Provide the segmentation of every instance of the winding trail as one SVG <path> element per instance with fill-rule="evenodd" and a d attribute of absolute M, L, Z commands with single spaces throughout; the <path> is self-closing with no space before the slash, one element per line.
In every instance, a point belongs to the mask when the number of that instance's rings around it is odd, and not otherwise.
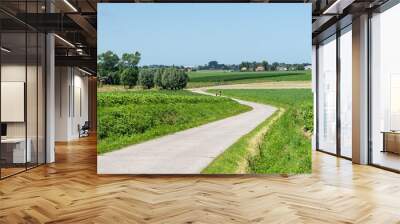
<path fill-rule="evenodd" d="M 97 170 L 99 174 L 198 174 L 221 153 L 240 138 L 255 128 L 276 111 L 275 107 L 257 103 L 235 99 L 232 99 L 242 104 L 250 106 L 253 110 L 237 115 L 213 122 L 197 127 L 189 129 L 138 144 L 132 145 L 125 148 L 98 156 L 97 163 Z M 213 95 L 204 91 L 206 89 L 192 89 L 191 91 L 202 94 Z"/>

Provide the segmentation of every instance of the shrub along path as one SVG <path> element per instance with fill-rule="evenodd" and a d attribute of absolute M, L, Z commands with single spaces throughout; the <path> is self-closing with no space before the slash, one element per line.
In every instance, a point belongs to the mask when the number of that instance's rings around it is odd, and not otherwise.
<path fill-rule="evenodd" d="M 262 122 L 276 111 L 277 108 L 262 104 L 240 100 L 237 100 L 239 103 L 250 106 L 253 110 L 228 118 L 183 131 L 139 144 L 129 146 L 120 150 L 99 155 L 97 165 L 98 173 L 103 174 L 198 174 L 221 153 L 241 137 L 255 128 Z M 198 93 L 209 94 L 199 90 L 193 90 Z"/>

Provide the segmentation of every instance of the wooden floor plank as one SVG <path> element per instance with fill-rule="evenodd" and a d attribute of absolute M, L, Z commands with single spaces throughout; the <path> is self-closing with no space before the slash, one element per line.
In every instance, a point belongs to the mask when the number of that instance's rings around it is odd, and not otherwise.
<path fill-rule="evenodd" d="M 318 152 L 313 153 L 313 174 L 284 177 L 279 175 L 265 176 L 182 176 L 97 176 L 96 171 L 96 138 L 91 137 L 67 144 L 56 144 L 56 163 L 42 166 L 0 181 L 0 223 L 180 223 L 400 223 L 400 175 L 368 166 L 355 165 L 348 161 Z"/>

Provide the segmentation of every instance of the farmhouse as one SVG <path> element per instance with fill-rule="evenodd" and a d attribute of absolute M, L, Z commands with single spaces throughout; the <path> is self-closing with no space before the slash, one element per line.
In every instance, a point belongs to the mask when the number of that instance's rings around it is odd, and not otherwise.
<path fill-rule="evenodd" d="M 279 71 L 287 71 L 287 68 L 282 66 L 278 66 L 277 69 Z"/>
<path fill-rule="evenodd" d="M 255 71 L 259 72 L 257 71 L 265 71 L 265 70 L 264 66 L 260 66 L 262 65 L 258 66 L 257 66 L 255 70 Z"/>
<path fill-rule="evenodd" d="M 185 66 L 184 71 L 189 72 L 191 72 L 195 69 L 192 67 L 186 67 Z"/>

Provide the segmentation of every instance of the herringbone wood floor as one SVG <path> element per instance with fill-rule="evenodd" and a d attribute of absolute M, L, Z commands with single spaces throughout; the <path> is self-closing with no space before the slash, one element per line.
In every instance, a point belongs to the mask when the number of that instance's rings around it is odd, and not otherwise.
<path fill-rule="evenodd" d="M 188 176 L 184 177 L 170 176 L 155 177 L 121 176 L 96 176 L 96 154 L 94 137 L 77 142 L 57 145 L 57 163 L 40 167 L 10 178 L 0 181 L 0 223 L 184 223 L 400 223 L 400 175 L 371 167 L 353 165 L 348 161 L 317 152 L 313 155 L 313 174 L 287 177 L 281 176 L 230 176 L 220 177 Z"/>

